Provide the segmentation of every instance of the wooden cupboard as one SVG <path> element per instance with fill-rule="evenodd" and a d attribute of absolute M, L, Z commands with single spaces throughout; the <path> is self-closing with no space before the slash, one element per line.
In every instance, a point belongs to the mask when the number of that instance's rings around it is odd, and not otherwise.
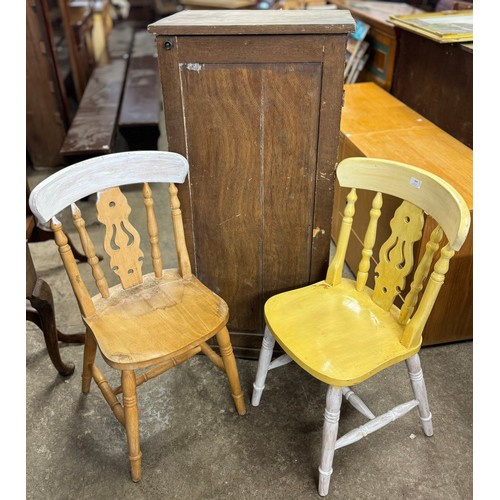
<path fill-rule="evenodd" d="M 427 170 L 439 176 L 451 184 L 461 193 L 469 207 L 472 219 L 473 205 L 472 175 L 473 159 L 472 150 L 373 83 L 358 83 L 345 86 L 345 103 L 342 114 L 339 153 L 339 161 L 345 158 L 359 156 L 388 159 L 407 163 Z M 423 345 L 429 345 L 471 339 L 473 335 L 473 251 L 473 229 L 471 220 L 471 228 L 463 246 L 452 260 L 446 278 L 446 284 L 441 291 L 423 333 Z M 354 219 L 353 231 L 346 257 L 347 264 L 355 273 L 359 262 L 373 194 L 367 191 L 359 191 L 355 209 L 360 216 Z M 336 243 L 340 227 L 343 207 L 347 192 L 336 183 L 335 187 L 332 238 Z M 390 218 L 399 204 L 399 200 L 385 195 L 381 218 Z M 424 227 L 423 243 L 427 240 L 435 225 L 434 219 L 427 217 Z M 381 243 L 390 235 L 379 232 L 372 259 L 377 260 Z M 420 259 L 426 248 L 423 244 L 414 249 L 416 258 Z M 387 223 L 379 226 L 389 228 Z M 370 281 L 367 286 L 374 286 Z"/>
<path fill-rule="evenodd" d="M 189 179 L 179 190 L 182 205 L 188 250 L 197 276 L 228 303 L 230 314 L 229 327 L 237 356 L 258 357 L 264 327 L 263 304 L 273 294 L 322 279 L 326 272 L 329 255 L 334 172 L 337 153 L 347 34 L 354 30 L 354 23 L 349 11 L 211 11 L 189 10 L 165 18 L 147 27 L 156 36 L 169 150 L 184 154 L 190 162 Z"/>

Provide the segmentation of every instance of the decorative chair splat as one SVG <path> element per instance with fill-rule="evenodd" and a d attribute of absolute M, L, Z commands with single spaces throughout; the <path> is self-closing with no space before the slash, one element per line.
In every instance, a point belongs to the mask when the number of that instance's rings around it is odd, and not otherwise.
<path fill-rule="evenodd" d="M 119 277 L 123 288 L 126 289 L 142 283 L 142 268 L 144 255 L 140 247 L 140 235 L 128 220 L 131 209 L 125 197 L 119 188 L 115 187 L 99 192 L 96 205 L 98 214 L 98 220 L 106 226 L 106 232 L 104 242 L 104 249 L 110 257 L 110 267 Z"/>
<path fill-rule="evenodd" d="M 388 240 L 380 247 L 379 262 L 375 269 L 375 284 L 373 296 L 373 301 L 386 311 L 390 309 L 397 295 L 405 288 L 406 278 L 413 268 L 414 259 L 413 250 L 413 244 L 421 238 L 424 219 L 423 211 L 411 203 L 405 200 L 396 210 L 390 225 L 392 231 Z"/>

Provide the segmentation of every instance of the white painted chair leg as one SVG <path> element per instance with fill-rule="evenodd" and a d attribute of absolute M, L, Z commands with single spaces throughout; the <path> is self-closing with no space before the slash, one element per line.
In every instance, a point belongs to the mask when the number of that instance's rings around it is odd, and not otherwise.
<path fill-rule="evenodd" d="M 275 344 L 275 340 L 269 328 L 266 326 L 259 356 L 258 367 L 255 382 L 253 383 L 252 406 L 258 406 L 265 386 L 265 382 L 273 353 L 273 349 Z"/>
<path fill-rule="evenodd" d="M 325 496 L 328 494 L 331 476 L 333 470 L 332 466 L 339 423 L 340 413 L 340 409 L 342 401 L 342 391 L 340 387 L 329 386 L 326 399 L 326 407 L 324 417 L 323 435 L 322 440 L 321 460 L 319 470 L 319 478 L 318 491 L 320 496 Z"/>
<path fill-rule="evenodd" d="M 406 360 L 406 363 L 415 397 L 419 403 L 418 408 L 419 415 L 421 420 L 424 433 L 427 436 L 432 436 L 433 434 L 432 415 L 430 411 L 425 383 L 418 353 Z"/>

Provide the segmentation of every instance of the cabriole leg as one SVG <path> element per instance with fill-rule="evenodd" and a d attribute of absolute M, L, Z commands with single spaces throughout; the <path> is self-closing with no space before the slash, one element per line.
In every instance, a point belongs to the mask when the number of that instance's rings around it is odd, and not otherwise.
<path fill-rule="evenodd" d="M 432 436 L 433 434 L 432 415 L 430 411 L 425 383 L 418 353 L 406 360 L 406 363 L 415 397 L 419 403 L 418 410 L 425 436 Z"/>
<path fill-rule="evenodd" d="M 258 406 L 265 386 L 265 382 L 273 353 L 273 349 L 275 344 L 275 340 L 269 328 L 266 326 L 259 356 L 257 372 L 255 380 L 253 384 L 252 405 L 254 406 Z"/>
<path fill-rule="evenodd" d="M 342 391 L 340 387 L 329 386 L 327 392 L 322 441 L 321 460 L 319 470 L 319 480 L 318 491 L 320 496 L 325 496 L 328 494 L 331 476 L 333 470 L 332 467 L 340 415 L 340 409 L 342 401 Z"/>
<path fill-rule="evenodd" d="M 241 387 L 236 362 L 231 343 L 229 333 L 226 327 L 225 327 L 217 333 L 216 336 L 225 369 L 229 382 L 235 406 L 239 414 L 243 416 L 246 412 L 246 408 Z"/>
<path fill-rule="evenodd" d="M 139 440 L 139 425 L 135 375 L 133 370 L 122 372 L 123 401 L 125 420 L 125 425 L 126 429 L 131 470 L 132 481 L 137 482 L 141 480 L 141 454 Z"/>

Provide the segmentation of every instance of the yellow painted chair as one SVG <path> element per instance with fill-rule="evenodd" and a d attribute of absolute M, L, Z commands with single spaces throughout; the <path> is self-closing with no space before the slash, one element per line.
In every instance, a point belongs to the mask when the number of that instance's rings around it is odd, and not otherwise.
<path fill-rule="evenodd" d="M 469 230 L 470 214 L 465 201 L 455 189 L 438 177 L 419 168 L 392 161 L 363 158 L 349 158 L 338 164 L 337 177 L 341 186 L 350 188 L 335 253 L 324 281 L 273 296 L 265 304 L 266 325 L 252 397 L 252 405 L 259 406 L 268 370 L 294 361 L 314 377 L 328 385 L 323 432 L 318 491 L 321 496 L 328 495 L 334 452 L 381 428 L 417 407 L 425 435 L 432 436 L 433 428 L 424 380 L 418 353 L 421 347 L 422 333 L 448 269 L 450 259 L 463 243 Z M 350 387 L 362 382 L 384 369 L 401 361 L 406 362 L 415 398 L 376 417 Z M 356 189 L 372 190 L 374 194 L 356 278 L 352 280 L 342 276 L 343 266 L 355 211 Z M 383 206 L 383 193 L 402 199 L 390 223 L 389 237 L 382 245 L 376 262 L 372 256 L 377 234 L 377 226 Z M 357 409 L 369 419 L 367 423 L 337 439 L 342 395 Z M 438 224 L 431 234 L 420 263 L 414 263 L 414 244 L 422 238 L 424 216 L 432 216 Z M 286 353 L 271 362 L 275 340 Z M 375 274 L 373 290 L 366 285 L 371 267 Z"/>
<path fill-rule="evenodd" d="M 57 245 L 87 328 L 85 342 L 81 391 L 88 393 L 93 378 L 117 419 L 126 429 L 132 480 L 141 480 L 141 454 L 139 442 L 139 417 L 136 387 L 201 352 L 207 355 L 228 378 L 235 406 L 240 415 L 246 412 L 234 355 L 227 328 L 228 308 L 224 301 L 200 282 L 192 273 L 185 241 L 179 201 L 175 184 L 184 182 L 188 171 L 188 161 L 177 153 L 154 151 L 136 151 L 104 155 L 74 164 L 55 173 L 34 188 L 29 199 L 31 211 L 42 222 L 50 221 Z M 169 191 L 173 230 L 178 260 L 177 269 L 163 269 L 151 186 L 152 182 L 159 183 L 154 189 Z M 97 192 L 97 218 L 105 227 L 104 248 L 109 257 L 109 264 L 117 277 L 118 285 L 109 286 L 76 202 Z M 129 219 L 131 208 L 119 186 L 141 184 L 143 193 L 153 272 L 143 275 L 142 270 L 145 256 L 140 246 L 140 235 Z M 69 206 L 99 294 L 92 296 L 84 283 L 66 235 L 56 215 Z M 121 372 L 121 385 L 113 389 L 94 362 L 97 348 L 108 365 Z M 206 342 L 215 336 L 221 352 L 220 357 Z"/>

